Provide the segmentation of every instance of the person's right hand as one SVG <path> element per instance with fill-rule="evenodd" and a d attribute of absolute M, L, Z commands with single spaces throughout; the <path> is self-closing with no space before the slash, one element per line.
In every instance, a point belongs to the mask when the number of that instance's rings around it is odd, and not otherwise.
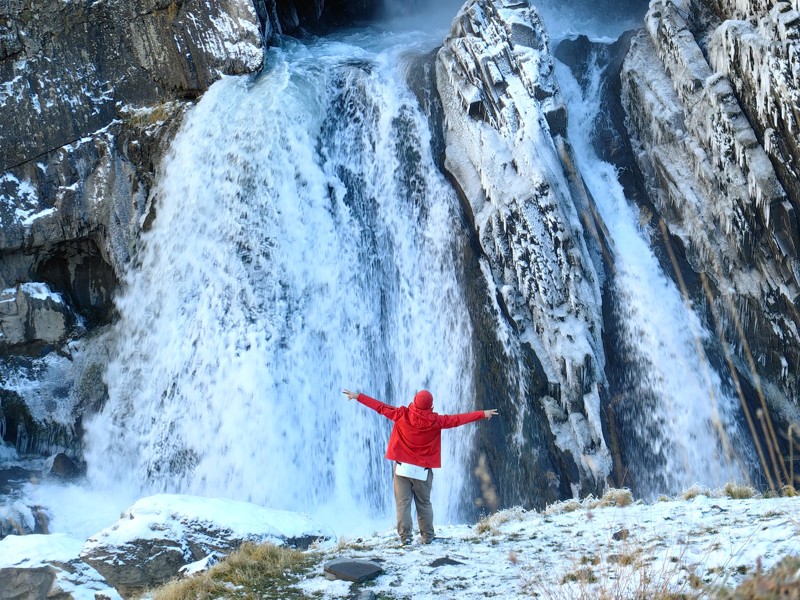
<path fill-rule="evenodd" d="M 347 396 L 349 401 L 350 400 L 357 399 L 357 398 L 359 394 L 358 392 L 353 392 L 349 390 L 345 389 L 343 389 L 343 393 Z"/>
<path fill-rule="evenodd" d="M 490 420 L 493 416 L 497 416 L 499 414 L 498 413 L 497 409 L 490 409 L 482 411 L 484 412 L 484 417 L 485 419 Z"/>

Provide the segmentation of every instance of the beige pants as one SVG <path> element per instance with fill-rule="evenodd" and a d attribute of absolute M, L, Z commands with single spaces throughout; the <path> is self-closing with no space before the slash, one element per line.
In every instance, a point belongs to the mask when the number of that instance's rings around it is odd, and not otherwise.
<path fill-rule="evenodd" d="M 413 538 L 413 527 L 411 519 L 411 508 L 412 496 L 415 504 L 419 529 L 423 543 L 431 543 L 434 537 L 433 516 L 432 505 L 430 499 L 433 476 L 433 470 L 429 469 L 426 481 L 404 477 L 394 474 L 394 491 L 396 503 L 397 519 L 397 531 L 403 543 L 410 543 Z"/>

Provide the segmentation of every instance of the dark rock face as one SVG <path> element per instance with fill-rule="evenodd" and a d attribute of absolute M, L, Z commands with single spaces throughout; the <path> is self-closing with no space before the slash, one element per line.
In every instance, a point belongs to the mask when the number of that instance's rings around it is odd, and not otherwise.
<path fill-rule="evenodd" d="M 318 34 L 327 32 L 334 28 L 371 20 L 380 12 L 382 2 L 378 0 L 253 0 L 266 39 L 276 34 L 302 35 L 306 32 Z"/>
<path fill-rule="evenodd" d="M 256 71 L 261 65 L 260 40 L 252 4 L 241 1 L 219 1 L 208 5 L 190 1 L 142 0 L 138 2 L 21 2 L 19 11 L 7 18 L 18 42 L 0 64 L 0 79 L 6 83 L 1 114 L 4 126 L 0 136 L 0 169 L 6 170 L 76 141 L 104 127 L 117 117 L 117 103 L 140 106 L 175 97 L 195 98 L 223 73 L 235 74 Z"/>
<path fill-rule="evenodd" d="M 697 297 L 720 344 L 720 360 L 732 370 L 733 384 L 745 409 L 745 424 L 756 440 L 756 449 L 768 486 L 777 487 L 791 478 L 779 454 L 787 449 L 787 426 L 800 418 L 798 395 L 800 270 L 797 207 L 797 105 L 798 12 L 783 2 L 768 11 L 758 3 L 715 1 L 690 3 L 687 15 L 668 2 L 653 2 L 645 20 L 646 28 L 634 37 L 622 70 L 622 95 L 636 158 L 668 236 L 696 278 Z"/>
<path fill-rule="evenodd" d="M 21 421 L 9 422 L 6 438 L 21 450 L 57 451 L 77 443 L 81 410 L 102 400 L 76 362 L 75 349 L 67 344 L 113 319 L 113 296 L 123 271 L 135 251 L 140 230 L 153 218 L 155 209 L 148 200 L 156 169 L 189 104 L 222 75 L 254 72 L 262 67 L 263 53 L 256 12 L 250 0 L 175 0 L 40 2 L 16 0 L 0 4 L 0 189 L 0 400 L 8 419 L 12 419 L 16 399 L 33 406 L 20 413 Z M 51 423 L 49 405 L 69 396 L 77 413 L 66 422 Z M 32 378 L 44 381 L 35 399 L 17 391 L 16 382 Z M 83 363 L 93 374 L 95 360 Z"/>

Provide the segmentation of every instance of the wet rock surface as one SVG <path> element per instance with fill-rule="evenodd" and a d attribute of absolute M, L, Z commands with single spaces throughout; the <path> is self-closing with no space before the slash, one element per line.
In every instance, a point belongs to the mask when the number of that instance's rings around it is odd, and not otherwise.
<path fill-rule="evenodd" d="M 488 282 L 488 294 L 494 303 L 473 319 L 495 321 L 488 331 L 505 331 L 506 342 L 482 337 L 479 356 L 504 356 L 504 366 L 486 364 L 476 380 L 486 382 L 486 391 L 509 390 L 510 403 L 499 407 L 507 416 L 495 430 L 496 438 L 483 442 L 486 472 L 478 476 L 504 490 L 502 502 L 528 502 L 533 488 L 544 502 L 571 494 L 572 489 L 588 493 L 601 487 L 611 465 L 599 421 L 599 394 L 604 380 L 600 306 L 600 280 L 583 234 L 581 216 L 589 213 L 583 197 L 573 198 L 571 184 L 564 175 L 571 152 L 565 140 L 566 110 L 555 80 L 548 39 L 537 11 L 526 3 L 475 1 L 464 5 L 436 59 L 436 79 L 445 117 L 445 167 L 462 197 L 467 218 L 474 231 L 480 271 Z M 503 450 L 524 439 L 523 460 L 517 461 Z M 507 426 L 517 422 L 517 432 Z"/>
<path fill-rule="evenodd" d="M 645 20 L 646 28 L 635 35 L 622 70 L 622 95 L 636 159 L 651 191 L 652 200 L 664 222 L 665 234 L 676 240 L 678 254 L 684 255 L 697 283 L 692 300 L 707 308 L 705 314 L 726 362 L 734 371 L 734 385 L 750 421 L 741 425 L 755 434 L 760 461 L 768 485 L 774 486 L 789 475 L 775 453 L 787 447 L 784 433 L 789 423 L 798 419 L 797 380 L 800 273 L 796 187 L 797 73 L 797 7 L 782 2 L 769 11 L 757 3 L 717 2 L 693 3 L 681 9 L 669 2 L 653 2 Z"/>
<path fill-rule="evenodd" d="M 72 341 L 112 321 L 114 296 L 122 273 L 136 251 L 140 231 L 152 221 L 156 208 L 148 202 L 157 167 L 191 102 L 223 75 L 256 72 L 263 63 L 262 40 L 255 8 L 249 0 L 223 0 L 211 2 L 161 0 L 76 2 L 16 0 L 0 4 L 0 189 L 0 407 L 9 418 L 3 438 L 24 453 L 35 448 L 48 454 L 79 443 L 81 414 L 86 407 L 96 407 L 105 394 L 94 385 L 96 360 L 77 357 Z M 41 390 L 24 384 L 29 380 L 42 380 Z M 103 342 L 89 354 L 102 353 Z M 18 400 L 29 408 L 15 410 Z"/>

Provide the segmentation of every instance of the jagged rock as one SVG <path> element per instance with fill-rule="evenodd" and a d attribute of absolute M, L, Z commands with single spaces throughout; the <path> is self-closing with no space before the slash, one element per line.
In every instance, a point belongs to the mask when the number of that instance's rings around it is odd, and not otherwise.
<path fill-rule="evenodd" d="M 765 9 L 753 10 L 746 16 L 754 21 L 724 21 L 711 35 L 708 45 L 709 62 L 713 69 L 729 78 L 742 108 L 754 128 L 759 142 L 768 155 L 779 179 L 790 200 L 793 211 L 800 210 L 800 138 L 797 134 L 800 126 L 800 13 L 787 2 L 777 2 L 767 14 Z M 797 255 L 798 234 L 796 218 L 792 218 L 792 228 L 775 232 L 787 247 L 786 251 Z"/>
<path fill-rule="evenodd" d="M 333 538 L 333 534 L 302 514 L 268 509 L 252 504 L 230 500 L 163 494 L 139 500 L 112 526 L 89 538 L 81 553 L 81 559 L 94 568 L 112 585 L 126 596 L 165 582 L 177 576 L 181 567 L 213 554 L 227 554 L 246 541 L 306 547 L 314 541 Z"/>
<path fill-rule="evenodd" d="M 672 2 L 653 2 L 645 20 L 646 29 L 635 36 L 622 70 L 623 97 L 637 160 L 652 192 L 652 199 L 671 235 L 679 242 L 692 269 L 701 275 L 695 300 L 708 307 L 709 328 L 716 331 L 726 360 L 735 368 L 736 387 L 750 414 L 761 464 L 772 484 L 786 476 L 785 467 L 766 449 L 779 447 L 786 442 L 774 433 L 800 418 L 796 365 L 800 363 L 799 327 L 800 271 L 797 213 L 774 165 L 794 166 L 791 147 L 796 141 L 797 69 L 791 66 L 794 42 L 791 35 L 781 42 L 778 35 L 767 42 L 744 23 L 711 21 L 703 13 L 736 14 L 742 9 L 760 22 L 760 33 L 794 22 L 785 6 L 778 6 L 769 14 L 759 4 L 722 1 L 692 4 L 686 19 Z M 796 70 L 781 89 L 767 95 L 766 89 L 779 78 L 782 82 L 791 68 Z M 781 115 L 783 131 L 772 128 L 777 110 Z M 696 39 L 708 39 L 708 58 Z M 738 81 L 732 85 L 728 72 Z"/>
<path fill-rule="evenodd" d="M 383 569 L 378 563 L 367 560 L 345 559 L 335 559 L 325 563 L 323 567 L 325 573 L 331 575 L 334 579 L 338 579 L 360 583 L 367 581 L 376 577 L 383 573 Z"/>
<path fill-rule="evenodd" d="M 213 2 L 156 0 L 87 2 L 66 2 L 49 0 L 42 2 L 23 2 L 24 9 L 9 16 L 23 45 L 20 51 L 0 62 L 0 81 L 4 82 L 0 118 L 5 125 L 0 133 L 0 170 L 5 170 L 77 141 L 86 135 L 108 125 L 116 117 L 118 102 L 140 106 L 176 97 L 195 97 L 222 75 L 251 72 L 260 69 L 263 59 L 256 15 L 252 3 L 247 0 L 217 0 Z"/>
<path fill-rule="evenodd" d="M 0 292 L 0 350 L 6 347 L 35 342 L 54 344 L 62 341 L 76 321 L 75 316 L 59 294 L 52 292 L 46 283 L 26 283 Z"/>
<path fill-rule="evenodd" d="M 81 469 L 72 459 L 62 452 L 55 455 L 46 461 L 45 466 L 47 473 L 60 479 L 73 479 L 80 475 Z"/>
<path fill-rule="evenodd" d="M 604 358 L 601 340 L 600 282 L 583 235 L 582 217 L 592 219 L 586 195 L 573 197 L 572 191 L 579 181 L 565 179 L 564 170 L 571 168 L 571 152 L 563 138 L 567 117 L 554 75 L 547 36 L 537 11 L 526 2 L 478 0 L 466 3 L 453 22 L 453 27 L 436 59 L 436 79 L 445 117 L 445 167 L 461 193 L 483 254 L 481 269 L 497 302 L 497 313 L 512 322 L 513 336 L 536 354 L 525 361 L 524 370 L 542 373 L 546 385 L 518 384 L 530 392 L 530 398 L 500 409 L 511 414 L 531 411 L 535 416 L 524 430 L 542 465 L 521 465 L 490 456 L 491 469 L 502 489 L 514 489 L 511 481 L 521 476 L 538 478 L 527 485 L 569 496 L 571 489 L 598 490 L 610 469 L 610 459 L 602 437 L 599 413 L 599 388 L 603 381 Z M 521 361 L 522 351 L 506 362 Z M 496 439 L 495 446 L 509 443 Z"/>

